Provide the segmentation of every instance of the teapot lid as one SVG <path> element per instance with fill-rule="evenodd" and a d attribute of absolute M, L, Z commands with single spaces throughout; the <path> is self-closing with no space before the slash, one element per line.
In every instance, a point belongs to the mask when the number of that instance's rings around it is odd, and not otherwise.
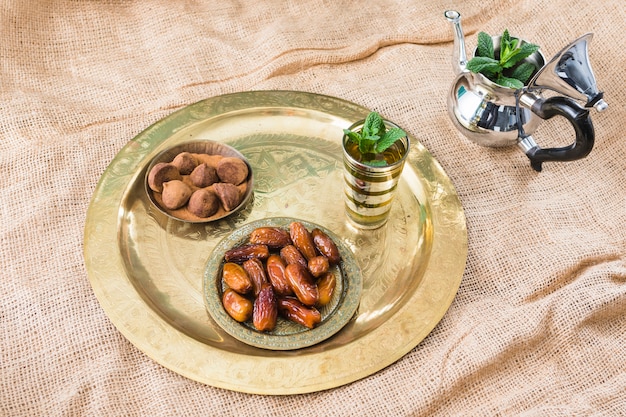
<path fill-rule="evenodd" d="M 549 89 L 573 98 L 586 102 L 585 107 L 595 107 L 597 111 L 604 111 L 608 106 L 603 99 L 603 92 L 598 91 L 595 77 L 589 62 L 588 51 L 588 43 L 593 37 L 593 33 L 587 33 L 574 41 L 563 49 L 538 71 L 528 84 L 528 90 Z"/>

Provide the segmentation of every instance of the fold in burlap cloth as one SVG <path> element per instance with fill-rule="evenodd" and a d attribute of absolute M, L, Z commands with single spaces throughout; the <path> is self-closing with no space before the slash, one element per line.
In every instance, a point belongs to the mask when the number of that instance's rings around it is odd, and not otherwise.
<path fill-rule="evenodd" d="M 451 1 L 326 1 L 205 2 L 160 0 L 140 2 L 6 1 L 0 7 L 0 170 L 0 274 L 0 414 L 5 416 L 132 415 L 501 415 L 554 416 L 626 414 L 626 146 L 624 132 L 626 86 L 624 41 L 626 14 L 622 1 L 471 1 L 456 5 Z M 262 397 L 223 390 L 193 382 L 161 366 L 136 349 L 112 325 L 93 294 L 84 265 L 82 245 L 86 211 L 98 179 L 119 150 L 146 126 L 191 103 L 223 93 L 269 89 L 298 90 L 337 96 L 377 110 L 418 137 L 454 181 L 467 217 L 469 252 L 466 270 L 457 296 L 445 317 L 428 337 L 400 361 L 367 378 L 329 391 L 296 396 Z M 474 47 L 478 30 L 495 33 L 504 29 L 540 44 L 548 58 L 582 33 L 596 33 L 588 51 L 599 85 L 611 107 L 604 113 L 592 112 L 597 144 L 588 158 L 570 163 L 546 163 L 540 175 L 532 170 L 525 155 L 517 149 L 486 149 L 469 142 L 454 129 L 445 110 L 445 97 L 451 81 L 452 30 L 442 13 L 451 7 L 461 11 L 468 47 Z M 569 127 L 554 119 L 542 124 L 535 137 L 544 144 L 572 141 Z"/>

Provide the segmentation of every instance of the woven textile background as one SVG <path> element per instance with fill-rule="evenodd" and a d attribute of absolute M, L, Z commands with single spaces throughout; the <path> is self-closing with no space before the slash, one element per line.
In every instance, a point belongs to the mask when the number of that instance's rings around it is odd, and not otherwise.
<path fill-rule="evenodd" d="M 0 416 L 193 416 L 197 415 L 400 416 L 498 415 L 549 416 L 626 416 L 626 143 L 625 139 L 626 55 L 622 36 L 626 29 L 626 9 L 622 1 L 447 1 L 371 0 L 366 2 L 313 0 L 221 1 L 2 1 L 0 5 L 0 388 Z M 163 367 L 139 351 L 116 330 L 93 295 L 83 259 L 83 233 L 87 208 L 100 176 L 123 146 L 146 127 L 181 108 L 208 97 L 242 90 L 302 90 L 339 97 L 381 112 L 417 137 L 445 169 L 458 191 L 467 219 L 469 255 L 458 295 L 444 318 L 427 338 L 398 362 L 365 379 L 328 391 L 294 396 L 256 396 L 228 391 L 193 382 Z M 548 58 L 581 34 L 595 32 L 589 48 L 592 66 L 610 109 L 603 113 L 592 113 L 597 143 L 588 158 L 570 163 L 546 163 L 541 174 L 532 170 L 525 155 L 516 148 L 492 149 L 474 145 L 455 130 L 447 115 L 445 97 L 454 76 L 451 68 L 452 31 L 442 12 L 453 7 L 461 12 L 469 49 L 475 45 L 477 32 L 499 33 L 504 29 L 539 44 Z M 543 146 L 573 141 L 570 126 L 553 118 L 541 125 L 535 137 Z"/>

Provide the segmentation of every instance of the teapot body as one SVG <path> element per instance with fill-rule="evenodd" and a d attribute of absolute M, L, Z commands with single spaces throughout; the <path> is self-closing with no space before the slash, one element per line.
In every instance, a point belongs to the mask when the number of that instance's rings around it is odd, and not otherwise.
<path fill-rule="evenodd" d="M 517 97 L 515 89 L 499 85 L 480 73 L 473 73 L 463 67 L 456 77 L 450 89 L 447 100 L 448 113 L 458 129 L 468 138 L 479 145 L 493 147 L 504 147 L 518 144 L 520 128 L 527 134 L 532 134 L 542 120 L 525 105 L 528 100 L 520 100 L 521 91 Z M 529 62 L 536 68 L 535 73 L 545 65 L 545 58 L 540 51 L 536 51 L 521 62 Z M 501 36 L 493 36 L 492 40 L 496 57 L 499 57 Z M 520 45 L 527 42 L 519 39 Z M 533 95 L 533 99 L 538 98 Z"/>
<path fill-rule="evenodd" d="M 502 147 L 515 145 L 518 143 L 519 123 L 527 134 L 531 134 L 536 130 L 542 119 L 530 110 L 517 102 L 514 89 L 498 85 L 481 74 L 477 74 L 466 71 L 462 71 L 455 79 L 449 91 L 447 99 L 447 108 L 451 119 L 457 128 L 468 138 L 479 145 L 491 147 Z"/>

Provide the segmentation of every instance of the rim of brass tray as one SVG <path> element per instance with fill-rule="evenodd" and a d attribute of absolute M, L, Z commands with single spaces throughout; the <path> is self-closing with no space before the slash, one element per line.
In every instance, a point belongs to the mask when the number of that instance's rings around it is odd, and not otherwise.
<path fill-rule="evenodd" d="M 164 148 L 168 138 L 190 126 L 255 107 L 270 114 L 278 108 L 290 113 L 306 111 L 324 115 L 333 125 L 332 137 L 341 140 L 341 130 L 369 113 L 366 108 L 336 97 L 296 91 L 251 91 L 213 97 L 188 106 L 153 124 L 130 141 L 114 158 L 100 179 L 90 202 L 84 232 L 84 257 L 89 280 L 100 305 L 115 326 L 134 346 L 161 365 L 190 379 L 212 386 L 247 393 L 270 395 L 300 394 L 333 388 L 362 379 L 391 365 L 417 346 L 442 319 L 457 293 L 465 267 L 467 255 L 467 233 L 464 213 L 454 186 L 439 164 L 417 139 L 411 137 L 412 150 L 407 162 L 411 167 L 408 171 L 410 187 L 424 194 L 422 217 L 428 216 L 427 222 L 432 234 L 431 250 L 419 284 L 410 295 L 410 300 L 425 304 L 416 310 L 411 303 L 402 304 L 390 319 L 347 344 L 304 353 L 244 355 L 211 346 L 184 333 L 170 325 L 139 293 L 127 275 L 118 243 L 121 222 L 127 221 L 120 209 L 130 184 L 136 183 L 154 155 Z M 342 360 L 350 361 L 352 366 L 335 366 Z M 276 380 L 282 381 L 277 387 L 271 384 Z"/>

